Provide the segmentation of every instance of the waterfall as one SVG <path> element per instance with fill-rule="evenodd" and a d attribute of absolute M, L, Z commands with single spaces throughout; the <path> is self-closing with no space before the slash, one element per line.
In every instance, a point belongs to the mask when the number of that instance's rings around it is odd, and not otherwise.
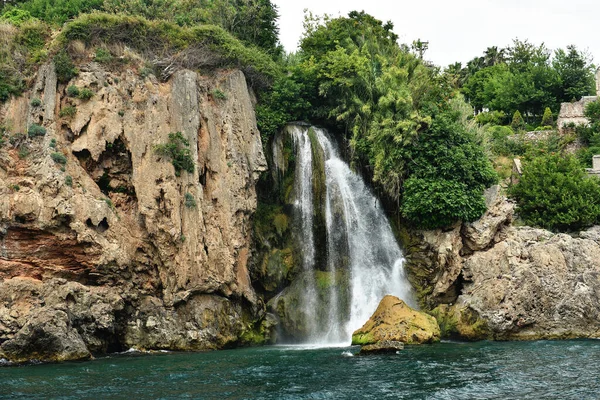
<path fill-rule="evenodd" d="M 410 285 L 407 280 L 403 268 L 404 258 L 378 200 L 359 176 L 341 159 L 334 143 L 325 131 L 314 127 L 291 126 L 290 131 L 295 147 L 296 160 L 294 205 L 298 222 L 304 275 L 303 288 L 300 306 L 306 318 L 307 341 L 313 343 L 348 343 L 353 331 L 361 327 L 369 318 L 385 295 L 391 294 L 413 304 Z M 316 248 L 324 244 L 316 242 L 315 233 L 315 204 L 319 204 L 314 188 L 315 164 L 320 161 L 324 163 L 325 186 L 324 201 L 324 215 L 326 260 L 316 260 Z M 327 277 L 326 284 L 318 284 L 317 274 Z M 322 160 L 315 160 L 316 153 L 322 154 Z"/>

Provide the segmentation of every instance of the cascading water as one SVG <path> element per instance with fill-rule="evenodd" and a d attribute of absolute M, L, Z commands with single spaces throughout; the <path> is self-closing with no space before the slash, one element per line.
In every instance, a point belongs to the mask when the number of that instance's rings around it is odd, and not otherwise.
<path fill-rule="evenodd" d="M 289 128 L 296 148 L 295 199 L 294 205 L 300 233 L 298 240 L 301 244 L 304 275 L 303 288 L 300 305 L 306 318 L 307 341 L 311 343 L 347 343 L 354 331 L 367 321 L 385 295 L 392 294 L 412 304 L 411 289 L 405 275 L 403 266 L 404 258 L 378 200 L 367 187 L 360 176 L 354 173 L 340 157 L 334 144 L 322 129 L 294 125 Z M 324 161 L 325 190 L 323 203 L 326 235 L 326 260 L 316 260 L 315 248 L 322 244 L 315 242 L 315 204 L 319 204 L 314 188 L 315 163 Z M 327 276 L 327 284 L 322 284 L 317 278 L 318 274 Z M 316 151 L 323 156 L 321 160 L 315 158 Z"/>

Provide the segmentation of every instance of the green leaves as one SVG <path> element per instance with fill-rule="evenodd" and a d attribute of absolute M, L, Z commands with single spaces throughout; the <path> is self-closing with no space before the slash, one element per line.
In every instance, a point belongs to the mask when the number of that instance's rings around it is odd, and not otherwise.
<path fill-rule="evenodd" d="M 553 230 L 579 230 L 600 222 L 600 181 L 594 177 L 587 177 L 577 159 L 570 155 L 566 156 L 554 154 L 546 156 L 539 157 L 525 164 L 523 170 L 523 175 L 518 184 L 511 189 L 511 193 L 517 200 L 519 214 L 525 223 Z"/>
<path fill-rule="evenodd" d="M 182 132 L 177 132 L 175 133 L 169 133 L 169 141 L 164 144 L 159 144 L 154 147 L 154 151 L 159 155 L 167 157 L 171 159 L 172 164 L 175 169 L 175 175 L 179 177 L 181 175 L 181 171 L 185 171 L 189 173 L 193 173 L 195 169 L 195 164 L 189 148 L 189 141 L 183 137 Z"/>

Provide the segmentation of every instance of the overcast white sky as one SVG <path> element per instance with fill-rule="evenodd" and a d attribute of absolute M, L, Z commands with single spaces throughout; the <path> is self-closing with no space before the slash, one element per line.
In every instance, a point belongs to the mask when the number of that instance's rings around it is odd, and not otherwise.
<path fill-rule="evenodd" d="M 457 0 L 451 1 L 431 0 L 271 0 L 278 6 L 279 14 L 280 40 L 287 51 L 295 51 L 302 33 L 303 10 L 308 9 L 315 14 L 345 15 L 352 10 L 364 11 L 383 21 L 391 20 L 400 42 L 409 43 L 418 38 L 429 43 L 429 49 L 424 58 L 444 67 L 456 61 L 466 62 L 476 56 L 481 55 L 486 48 L 492 46 L 506 47 L 511 44 L 513 38 L 526 39 L 535 44 L 545 43 L 550 49 L 563 48 L 570 44 L 575 44 L 581 50 L 587 49 L 593 57 L 596 65 L 600 64 L 600 0 Z"/>

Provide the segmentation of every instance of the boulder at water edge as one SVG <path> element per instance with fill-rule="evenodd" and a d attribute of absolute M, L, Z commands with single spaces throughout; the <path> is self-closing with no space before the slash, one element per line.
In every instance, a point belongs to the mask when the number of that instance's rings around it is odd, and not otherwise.
<path fill-rule="evenodd" d="M 392 341 L 382 341 L 374 344 L 366 345 L 362 346 L 360 350 L 359 355 L 375 354 L 390 353 L 395 353 L 404 348 L 404 344 L 402 342 Z"/>
<path fill-rule="evenodd" d="M 436 342 L 440 340 L 440 329 L 438 324 L 432 316 L 426 314 L 415 310 L 410 307 L 403 301 L 395 296 L 387 295 L 382 300 L 377 309 L 368 321 L 359 329 L 354 332 L 352 336 L 352 345 L 370 345 L 385 341 L 395 341 L 407 344 L 419 344 Z"/>

